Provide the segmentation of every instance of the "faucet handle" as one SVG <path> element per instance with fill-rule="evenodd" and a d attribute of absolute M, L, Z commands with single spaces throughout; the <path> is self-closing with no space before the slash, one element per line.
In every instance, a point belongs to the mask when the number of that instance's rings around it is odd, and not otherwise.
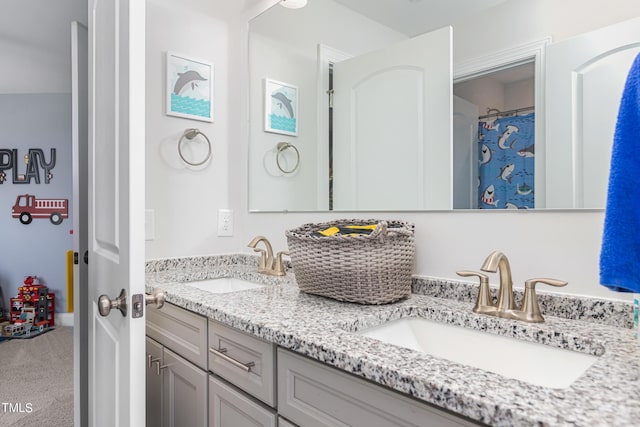
<path fill-rule="evenodd" d="M 525 291 L 522 304 L 521 311 L 525 319 L 524 320 L 537 323 L 544 322 L 544 318 L 541 313 L 535 289 L 536 283 L 542 283 L 557 287 L 567 286 L 568 282 L 560 280 L 547 278 L 533 278 L 525 281 Z"/>
<path fill-rule="evenodd" d="M 466 277 L 478 277 L 480 280 L 480 285 L 477 299 L 475 307 L 473 309 L 474 312 L 479 313 L 490 313 L 496 311 L 490 294 L 489 283 L 489 277 L 482 273 L 474 271 L 460 271 L 456 272 L 459 276 Z"/>
<path fill-rule="evenodd" d="M 260 254 L 259 267 L 258 265 L 259 270 L 263 270 L 267 268 L 267 252 L 265 249 L 259 248 L 254 248 L 254 252 L 259 252 Z"/>
<path fill-rule="evenodd" d="M 275 263 L 274 270 L 276 275 L 280 276 L 284 276 L 286 274 L 282 257 L 284 255 L 289 255 L 289 251 L 281 251 L 277 253 Z"/>

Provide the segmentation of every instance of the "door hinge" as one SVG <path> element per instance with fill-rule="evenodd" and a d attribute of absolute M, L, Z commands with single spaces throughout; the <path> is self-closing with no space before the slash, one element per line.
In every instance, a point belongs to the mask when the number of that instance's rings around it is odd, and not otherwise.
<path fill-rule="evenodd" d="M 79 256 L 78 252 L 74 252 L 73 255 L 73 263 L 74 265 L 78 265 L 79 263 Z"/>
<path fill-rule="evenodd" d="M 329 108 L 333 108 L 334 90 L 335 89 L 329 89 L 331 90 L 327 90 L 327 92 L 329 99 Z"/>

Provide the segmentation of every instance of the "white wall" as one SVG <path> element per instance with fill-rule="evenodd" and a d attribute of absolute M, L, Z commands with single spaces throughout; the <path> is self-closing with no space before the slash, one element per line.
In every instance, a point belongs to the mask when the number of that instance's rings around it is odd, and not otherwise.
<path fill-rule="evenodd" d="M 253 32 L 250 39 L 251 64 L 250 87 L 251 110 L 249 127 L 250 131 L 250 139 L 253 143 L 250 153 L 251 208 L 266 210 L 312 210 L 317 208 L 316 182 L 317 178 L 317 121 L 315 97 L 316 87 L 315 70 L 316 64 L 315 55 L 309 55 L 309 51 L 285 45 L 280 42 Z M 299 95 L 298 102 L 298 135 L 294 136 L 264 132 L 264 81 L 265 77 L 297 86 Z M 294 173 L 284 174 L 277 168 L 276 157 L 277 153 L 276 146 L 280 142 L 288 142 L 294 145 L 300 154 L 300 164 Z M 285 170 L 292 170 L 296 158 L 292 149 L 280 154 L 280 162 Z"/>
<path fill-rule="evenodd" d="M 0 0 L 0 65 L 3 77 L 0 81 L 0 93 L 71 93 L 71 32 L 70 23 L 75 20 L 87 24 L 86 1 L 80 0 L 24 0 L 18 1 Z"/>
<path fill-rule="evenodd" d="M 250 209 L 272 211 L 316 210 L 318 206 L 318 191 L 317 182 L 320 176 L 328 175 L 328 171 L 319 171 L 318 167 L 329 161 L 319 161 L 318 132 L 319 114 L 326 112 L 328 105 L 319 113 L 317 77 L 317 47 L 319 43 L 354 56 L 403 40 L 406 36 L 368 19 L 333 1 L 327 0 L 319 2 L 309 2 L 305 8 L 296 10 L 277 7 L 251 21 L 249 50 L 250 58 L 249 92 L 251 112 L 249 118 L 251 148 L 249 152 L 250 174 Z M 297 137 L 264 132 L 264 81 L 265 77 L 298 86 L 299 92 L 299 132 Z M 300 154 L 300 165 L 295 173 L 286 175 L 277 170 L 275 145 L 281 140 L 295 145 Z M 283 160 L 296 160 L 292 153 L 281 154 Z M 352 37 L 353 32 L 367 35 L 367 37 Z M 323 146 L 319 151 L 328 153 L 328 148 Z M 328 96 L 322 96 L 328 103 Z"/>
<path fill-rule="evenodd" d="M 606 2 L 606 7 L 600 0 L 510 0 L 497 7 L 453 23 L 454 29 L 454 37 L 453 60 L 454 64 L 460 61 L 482 56 L 489 52 L 496 51 L 542 39 L 551 36 L 554 43 L 588 31 L 628 19 L 640 15 L 640 2 L 625 0 L 611 0 Z"/>
<path fill-rule="evenodd" d="M 148 259 L 196 254 L 227 252 L 237 247 L 229 237 L 217 237 L 217 221 L 218 209 L 231 208 L 229 193 L 237 190 L 228 175 L 239 167 L 241 160 L 229 158 L 230 146 L 241 143 L 238 134 L 237 113 L 240 103 L 239 77 L 230 70 L 237 62 L 231 60 L 238 46 L 229 42 L 234 30 L 230 28 L 228 13 L 238 18 L 240 5 L 228 12 L 229 2 L 196 0 L 181 2 L 166 0 L 147 0 L 147 9 L 146 90 L 147 94 L 146 147 L 146 208 L 155 212 L 155 239 L 146 243 L 146 255 Z M 212 62 L 214 66 L 214 123 L 197 121 L 165 115 L 165 53 L 171 51 Z M 213 154 L 210 162 L 201 167 L 190 167 L 181 161 L 177 149 L 178 140 L 187 128 L 197 128 L 207 135 L 212 145 Z"/>
<path fill-rule="evenodd" d="M 160 52 L 166 49 L 181 50 L 202 57 L 212 57 L 218 70 L 225 67 L 230 74 L 225 77 L 216 76 L 216 89 L 223 99 L 230 93 L 246 95 L 247 76 L 242 77 L 247 60 L 240 54 L 245 48 L 242 32 L 246 21 L 241 14 L 230 15 L 225 23 L 198 15 L 192 16 L 178 7 L 160 5 L 158 0 L 149 3 L 149 32 L 148 73 L 152 82 L 148 82 L 147 207 L 156 209 L 156 241 L 147 244 L 147 258 L 197 255 L 231 251 L 249 251 L 245 245 L 254 235 L 263 234 L 270 238 L 278 251 L 285 248 L 284 230 L 308 222 L 344 217 L 404 219 L 415 222 L 417 231 L 417 274 L 456 279 L 455 271 L 461 269 L 477 269 L 490 251 L 498 248 L 510 257 L 516 287 L 529 278 L 539 276 L 555 277 L 570 281 L 566 293 L 623 299 L 598 284 L 598 260 L 604 212 L 594 211 L 476 212 L 472 211 L 381 213 L 248 213 L 247 178 L 248 139 L 246 106 L 227 99 L 230 115 L 218 118 L 208 131 L 213 132 L 216 150 L 227 150 L 228 158 L 215 165 L 227 173 L 202 172 L 198 175 L 173 166 L 158 153 L 159 146 L 172 145 L 168 152 L 175 150 L 175 138 L 184 127 L 192 125 L 162 115 L 160 106 L 162 89 L 161 78 L 154 69 L 161 66 Z M 596 1 L 584 2 L 569 0 L 562 3 L 563 9 L 552 13 L 550 7 L 555 1 L 514 0 L 519 5 L 528 5 L 532 10 L 516 22 L 504 21 L 502 27 L 512 41 L 528 42 L 551 34 L 555 40 L 640 14 L 638 2 L 616 1 L 604 8 Z M 235 238 L 215 238 L 215 213 L 187 215 L 183 205 L 194 200 L 184 194 L 206 196 L 206 201 L 198 201 L 197 206 L 215 210 L 228 205 L 235 209 Z M 501 38 L 486 30 L 466 33 L 454 30 L 454 44 L 466 38 L 470 45 L 456 47 L 457 55 L 478 56 L 480 47 L 503 48 L 508 38 Z M 208 40 L 195 42 L 183 33 L 204 33 Z M 547 19 L 540 29 L 533 24 L 539 16 Z M 232 43 L 232 48 L 222 43 L 215 36 Z M 620 13 L 616 12 L 616 6 L 625 7 Z M 189 20 L 180 25 L 178 17 Z M 566 19 L 577 14 L 581 19 Z"/>
<path fill-rule="evenodd" d="M 504 107 L 505 111 L 533 106 L 535 105 L 535 100 L 534 79 L 528 79 L 505 85 L 505 103 Z"/>
<path fill-rule="evenodd" d="M 505 107 L 505 86 L 493 78 L 486 76 L 458 83 L 454 85 L 454 94 L 478 106 L 479 115 L 487 114 L 489 109 L 497 109 L 501 111 L 508 111 Z"/>

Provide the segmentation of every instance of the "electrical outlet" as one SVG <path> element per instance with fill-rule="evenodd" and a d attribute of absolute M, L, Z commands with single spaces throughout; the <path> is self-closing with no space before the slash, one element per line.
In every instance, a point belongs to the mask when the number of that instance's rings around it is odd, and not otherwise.
<path fill-rule="evenodd" d="M 233 210 L 227 209 L 218 209 L 218 236 L 233 236 Z"/>

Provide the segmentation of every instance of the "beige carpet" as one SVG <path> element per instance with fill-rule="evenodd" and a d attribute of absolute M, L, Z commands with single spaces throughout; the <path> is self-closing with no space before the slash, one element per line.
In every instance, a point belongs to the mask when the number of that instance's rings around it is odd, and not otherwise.
<path fill-rule="evenodd" d="M 73 333 L 71 327 L 59 327 L 44 334 L 28 339 L 7 340 L 0 342 L 0 426 L 54 426 L 58 427 L 73 426 Z"/>

